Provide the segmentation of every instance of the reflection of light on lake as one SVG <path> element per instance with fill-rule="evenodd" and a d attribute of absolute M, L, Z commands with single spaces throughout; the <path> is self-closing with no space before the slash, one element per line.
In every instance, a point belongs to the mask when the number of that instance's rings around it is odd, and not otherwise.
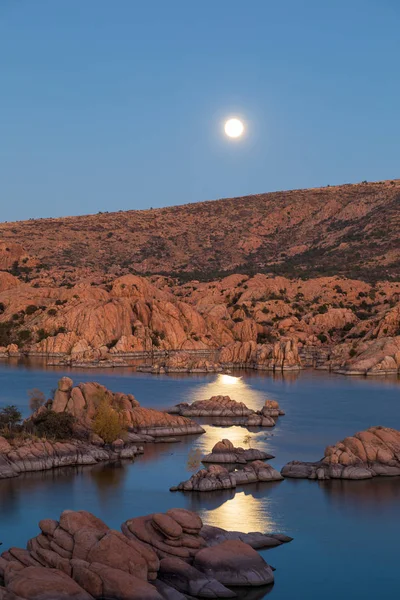
<path fill-rule="evenodd" d="M 270 532 L 275 531 L 277 527 L 271 516 L 271 508 L 269 499 L 264 496 L 257 498 L 246 492 L 236 491 L 235 496 L 213 510 L 200 510 L 200 516 L 206 524 L 223 528 L 223 529 L 240 531 L 247 533 L 251 531 Z"/>
<path fill-rule="evenodd" d="M 218 374 L 214 380 L 201 386 L 197 386 L 193 391 L 191 396 L 187 401 L 191 403 L 198 400 L 204 400 L 216 395 L 229 396 L 235 400 L 243 402 L 250 408 L 254 410 L 260 409 L 267 398 L 264 394 L 259 391 L 255 390 L 241 377 L 236 377 L 224 374 Z"/>
<path fill-rule="evenodd" d="M 231 441 L 235 447 L 240 447 L 249 448 L 248 443 L 246 444 L 245 439 L 249 431 L 239 426 L 231 426 L 228 428 L 217 427 L 202 423 L 202 427 L 206 430 L 206 434 L 198 437 L 195 441 L 194 446 L 200 448 L 203 455 L 208 454 L 217 442 L 221 441 L 223 439 L 227 439 Z M 271 443 L 269 437 L 268 432 L 260 431 L 259 432 L 251 434 L 251 445 L 259 449 L 272 453 L 270 447 Z"/>
<path fill-rule="evenodd" d="M 236 377 L 229 375 L 225 374 L 221 374 L 220 376 L 219 374 L 220 381 L 225 385 L 234 385 L 240 382 L 241 378 L 242 377 Z"/>

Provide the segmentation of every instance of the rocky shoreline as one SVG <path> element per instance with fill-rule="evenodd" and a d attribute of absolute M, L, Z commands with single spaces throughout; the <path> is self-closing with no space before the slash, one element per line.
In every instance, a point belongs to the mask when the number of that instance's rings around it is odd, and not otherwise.
<path fill-rule="evenodd" d="M 27 440 L 17 445 L 11 445 L 4 437 L 0 437 L 0 479 L 16 477 L 23 473 L 48 470 L 60 467 L 71 466 L 94 465 L 101 462 L 109 462 L 124 459 L 132 459 L 143 452 L 143 446 L 126 443 L 122 440 L 118 440 L 114 443 L 109 445 L 92 443 L 74 440 L 64 441 L 43 441 Z"/>
<path fill-rule="evenodd" d="M 292 540 L 287 535 L 231 532 L 205 525 L 196 513 L 182 509 L 172 509 L 165 512 L 130 519 L 122 524 L 121 532 L 111 529 L 102 521 L 86 511 L 63 511 L 59 520 L 45 519 L 39 522 L 41 533 L 29 541 L 26 549 L 12 547 L 1 554 L 0 561 L 0 578 L 4 587 L 0 587 L 0 598 L 7 600 L 102 600 L 184 600 L 188 598 L 236 598 L 236 588 L 260 589 L 263 597 L 263 586 L 274 584 L 274 572 L 255 549 L 275 547 Z"/>

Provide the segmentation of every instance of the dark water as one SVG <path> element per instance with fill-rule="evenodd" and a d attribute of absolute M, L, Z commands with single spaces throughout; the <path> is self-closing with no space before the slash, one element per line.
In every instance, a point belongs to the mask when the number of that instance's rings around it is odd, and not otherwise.
<path fill-rule="evenodd" d="M 226 528 L 250 531 L 284 532 L 295 538 L 291 543 L 263 554 L 276 569 L 273 590 L 256 590 L 242 598 L 279 600 L 300 599 L 392 599 L 400 593 L 400 572 L 398 566 L 398 554 L 400 542 L 400 478 L 386 478 L 357 482 L 317 482 L 286 480 L 282 482 L 243 487 L 236 493 L 189 494 L 169 493 L 169 487 L 190 476 L 187 466 L 188 454 L 193 447 L 208 452 L 216 441 L 225 436 L 240 446 L 248 430 L 238 427 L 225 429 L 208 426 L 206 434 L 174 444 L 147 446 L 145 454 L 132 464 L 63 469 L 27 475 L 15 479 L 0 481 L 0 538 L 5 548 L 11 545 L 25 546 L 27 539 L 37 534 L 37 522 L 44 517 L 57 518 L 63 509 L 88 509 L 117 529 L 126 518 L 179 506 L 199 511 L 205 522 Z M 182 377 L 141 375 L 124 370 L 107 372 L 77 370 L 70 374 L 76 382 L 97 380 L 115 391 L 133 392 L 143 406 L 167 407 L 179 402 L 206 398 L 218 393 L 226 394 L 255 408 L 261 407 L 266 397 L 277 399 L 286 412 L 274 429 L 252 432 L 252 445 L 266 449 L 277 457 L 271 462 L 277 469 L 291 459 L 315 460 L 321 457 L 325 446 L 372 425 L 383 425 L 400 429 L 400 380 L 386 378 L 375 380 L 355 379 L 315 372 L 305 372 L 298 375 L 275 376 L 250 372 L 240 378 L 213 375 Z M 27 414 L 27 390 L 36 387 L 48 393 L 66 371 L 0 363 L 0 405 L 15 403 Z"/>

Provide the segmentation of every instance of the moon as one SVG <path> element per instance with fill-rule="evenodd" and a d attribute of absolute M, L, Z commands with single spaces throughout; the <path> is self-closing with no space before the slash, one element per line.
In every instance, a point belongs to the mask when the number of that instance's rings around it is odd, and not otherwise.
<path fill-rule="evenodd" d="M 241 120 L 240 120 L 236 118 L 229 118 L 225 123 L 224 129 L 227 136 L 233 138 L 237 138 L 241 136 L 243 134 L 244 130 L 244 126 Z"/>

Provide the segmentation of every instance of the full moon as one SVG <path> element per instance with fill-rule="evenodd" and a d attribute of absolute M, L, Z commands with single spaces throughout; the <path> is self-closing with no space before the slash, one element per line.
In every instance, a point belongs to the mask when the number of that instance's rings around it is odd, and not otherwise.
<path fill-rule="evenodd" d="M 241 136 L 243 134 L 244 128 L 243 122 L 236 118 L 231 118 L 225 122 L 225 127 L 224 125 L 225 132 L 227 136 L 233 138 L 237 138 Z"/>

